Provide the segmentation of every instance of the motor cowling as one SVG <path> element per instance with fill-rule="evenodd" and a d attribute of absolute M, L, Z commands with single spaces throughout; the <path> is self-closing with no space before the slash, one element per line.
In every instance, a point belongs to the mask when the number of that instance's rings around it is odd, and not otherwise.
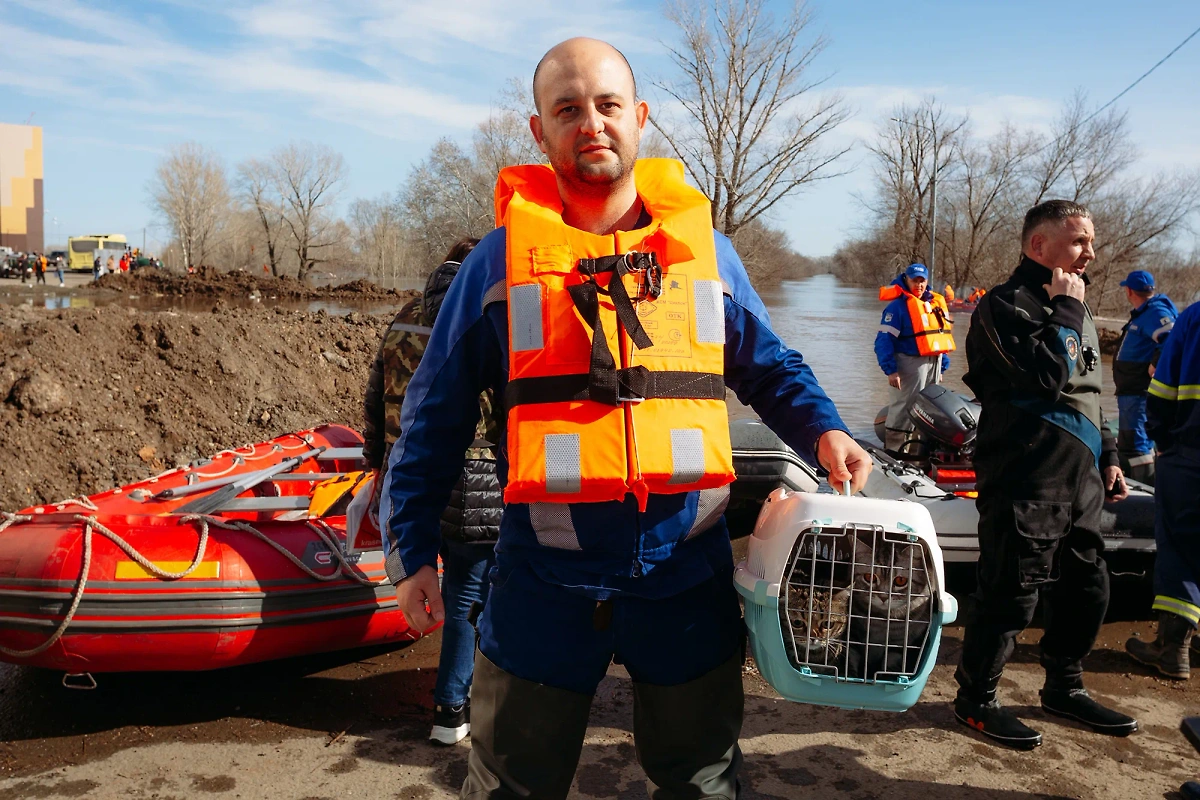
<path fill-rule="evenodd" d="M 973 442 L 976 436 L 981 407 L 970 399 L 941 385 L 931 385 L 922 390 L 914 400 L 909 410 L 909 414 L 917 429 L 926 437 L 954 448 L 962 448 Z"/>

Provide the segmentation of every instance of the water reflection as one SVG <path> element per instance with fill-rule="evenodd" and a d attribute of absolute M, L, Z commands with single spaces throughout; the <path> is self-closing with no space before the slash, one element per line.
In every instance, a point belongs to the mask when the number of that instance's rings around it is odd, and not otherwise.
<path fill-rule="evenodd" d="M 372 314 L 383 314 L 399 310 L 399 304 L 396 298 L 355 300 L 348 298 L 313 300 L 281 299 L 273 297 L 234 297 L 139 295 L 100 294 L 81 296 L 72 293 L 56 294 L 28 294 L 8 292 L 0 295 L 0 305 L 22 305 L 53 310 L 102 307 L 114 305 L 148 311 L 208 312 L 219 302 L 226 306 L 240 308 L 266 307 L 309 312 L 323 311 L 331 315 L 343 315 L 353 312 Z"/>

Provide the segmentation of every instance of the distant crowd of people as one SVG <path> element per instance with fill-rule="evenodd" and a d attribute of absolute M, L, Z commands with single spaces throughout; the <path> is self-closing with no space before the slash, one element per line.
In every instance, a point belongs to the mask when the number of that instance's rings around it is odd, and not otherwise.
<path fill-rule="evenodd" d="M 48 258 L 43 252 L 29 252 L 27 253 L 15 253 L 8 259 L 23 283 L 30 281 L 42 284 L 46 283 L 45 275 L 48 270 L 54 270 L 60 286 L 65 286 L 64 271 L 65 266 L 63 257 L 59 254 Z"/>
<path fill-rule="evenodd" d="M 104 261 L 98 254 L 93 260 L 93 279 L 97 280 L 108 273 L 127 273 L 130 269 L 147 266 L 162 268 L 161 260 L 148 255 L 136 248 L 128 249 L 118 258 L 111 254 Z"/>

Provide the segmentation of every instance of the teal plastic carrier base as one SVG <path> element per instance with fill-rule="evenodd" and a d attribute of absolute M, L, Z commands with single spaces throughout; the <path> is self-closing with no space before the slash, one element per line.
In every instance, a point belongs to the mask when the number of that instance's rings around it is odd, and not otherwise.
<path fill-rule="evenodd" d="M 912 707 L 920 697 L 935 664 L 941 637 L 941 626 L 953 621 L 954 617 L 945 620 L 941 611 L 934 611 L 931 639 L 914 678 L 899 677 L 894 681 L 881 680 L 871 681 L 817 674 L 806 668 L 796 669 L 788 660 L 782 635 L 778 598 L 765 595 L 767 581 L 758 580 L 756 590 L 749 590 L 739 582 L 734 585 L 745 600 L 745 620 L 750 633 L 753 654 L 760 674 L 784 698 L 791 701 L 844 708 L 902 712 Z"/>
<path fill-rule="evenodd" d="M 936 662 L 942 626 L 956 620 L 958 602 L 944 590 L 944 568 L 929 513 L 921 504 L 790 492 L 780 488 L 765 502 L 749 546 L 748 558 L 735 569 L 735 587 L 745 600 L 745 618 L 754 657 L 761 675 L 785 700 L 844 708 L 899 712 L 908 710 L 918 701 Z M 845 525 L 864 525 L 901 535 L 909 542 L 922 542 L 929 561 L 930 612 L 928 634 L 917 665 L 906 674 L 882 673 L 869 679 L 826 673 L 789 659 L 780 611 L 780 593 L 788 588 L 787 564 L 796 560 L 797 541 L 807 533 Z"/>

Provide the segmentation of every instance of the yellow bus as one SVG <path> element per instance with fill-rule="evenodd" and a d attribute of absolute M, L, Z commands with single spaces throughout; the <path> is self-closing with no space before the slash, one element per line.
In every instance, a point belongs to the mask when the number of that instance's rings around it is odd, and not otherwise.
<path fill-rule="evenodd" d="M 127 247 L 126 237 L 121 234 L 109 234 L 72 237 L 68 238 L 68 258 L 67 269 L 74 271 L 91 271 L 98 251 L 105 251 L 102 255 L 101 260 L 104 264 L 109 254 L 113 255 L 117 260 Z"/>

